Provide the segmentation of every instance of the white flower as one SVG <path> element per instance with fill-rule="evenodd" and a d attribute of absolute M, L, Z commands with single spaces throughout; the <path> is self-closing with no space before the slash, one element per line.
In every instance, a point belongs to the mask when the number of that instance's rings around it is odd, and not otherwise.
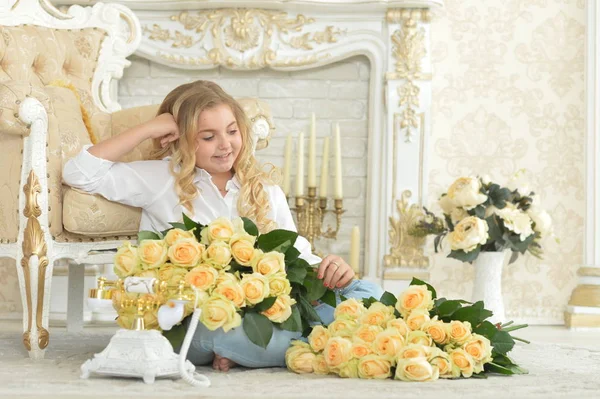
<path fill-rule="evenodd" d="M 535 231 L 540 233 L 541 237 L 545 236 L 551 232 L 552 225 L 552 221 L 550 215 L 545 211 L 537 207 L 533 206 L 528 209 L 527 213 L 531 219 L 535 224 Z"/>
<path fill-rule="evenodd" d="M 485 221 L 474 216 L 470 216 L 462 220 L 456 225 L 454 230 L 447 236 L 452 250 L 462 250 L 466 252 L 469 252 L 475 249 L 479 245 L 484 245 L 489 237 L 488 230 L 490 229 Z"/>
<path fill-rule="evenodd" d="M 520 236 L 520 240 L 523 241 L 532 234 L 534 233 L 532 226 L 532 220 L 529 215 L 523 212 L 518 209 L 512 209 L 508 207 L 503 208 L 505 209 L 501 209 L 496 212 L 498 216 L 502 219 L 506 228 L 512 231 L 516 234 Z"/>
<path fill-rule="evenodd" d="M 447 195 L 452 202 L 457 207 L 462 207 L 468 210 L 472 209 L 486 201 L 488 197 L 480 192 L 481 186 L 479 179 L 468 177 L 461 177 L 454 182 L 449 188 Z"/>
<path fill-rule="evenodd" d="M 438 202 L 444 214 L 445 214 L 449 215 L 456 206 L 452 200 L 448 195 L 445 195 L 440 198 Z"/>
<path fill-rule="evenodd" d="M 491 179 L 490 179 L 489 175 L 483 175 L 481 178 L 482 183 L 486 185 L 491 183 Z"/>

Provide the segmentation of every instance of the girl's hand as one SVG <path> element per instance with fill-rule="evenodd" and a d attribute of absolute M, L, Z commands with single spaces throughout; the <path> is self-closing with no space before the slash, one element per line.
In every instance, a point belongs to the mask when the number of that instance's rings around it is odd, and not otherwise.
<path fill-rule="evenodd" d="M 351 282 L 355 275 L 354 271 L 352 269 L 341 257 L 333 255 L 327 255 L 322 261 L 318 269 L 317 277 L 324 280 L 324 286 L 332 289 L 345 287 Z"/>
<path fill-rule="evenodd" d="M 165 147 L 170 143 L 179 139 L 180 135 L 178 126 L 173 116 L 169 113 L 164 113 L 158 116 L 146 123 L 146 127 L 148 130 L 149 138 L 156 139 L 160 139 L 161 147 Z"/>

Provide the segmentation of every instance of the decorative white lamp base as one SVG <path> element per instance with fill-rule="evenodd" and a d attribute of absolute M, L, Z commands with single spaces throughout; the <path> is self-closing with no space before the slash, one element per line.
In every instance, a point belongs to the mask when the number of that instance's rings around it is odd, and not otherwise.
<path fill-rule="evenodd" d="M 141 377 L 145 383 L 149 384 L 153 383 L 156 377 L 167 377 L 180 378 L 181 374 L 178 367 L 179 355 L 175 354 L 169 341 L 158 330 L 143 330 L 139 331 L 120 329 L 111 339 L 107 347 L 100 354 L 95 354 L 93 359 L 89 359 L 81 367 L 81 378 L 87 379 L 92 373 L 126 377 Z M 185 369 L 190 373 L 195 372 L 195 367 L 190 361 L 185 360 Z"/>

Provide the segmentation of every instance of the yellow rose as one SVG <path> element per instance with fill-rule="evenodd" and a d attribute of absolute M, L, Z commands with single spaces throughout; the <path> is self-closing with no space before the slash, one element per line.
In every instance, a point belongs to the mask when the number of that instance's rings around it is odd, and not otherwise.
<path fill-rule="evenodd" d="M 183 267 L 187 267 L 190 268 L 196 266 L 199 262 L 205 249 L 203 245 L 198 243 L 194 238 L 181 238 L 171 245 L 168 250 L 168 256 L 172 264 Z"/>
<path fill-rule="evenodd" d="M 381 355 L 386 355 L 394 357 L 396 356 L 405 344 L 404 337 L 399 334 L 397 330 L 393 329 L 389 329 L 381 332 L 377 335 L 373 343 L 373 349 L 376 354 Z"/>
<path fill-rule="evenodd" d="M 403 359 L 419 357 L 425 357 L 427 358 L 432 348 L 430 347 L 424 346 L 420 344 L 410 344 L 405 346 L 399 351 L 398 355 L 398 359 Z"/>
<path fill-rule="evenodd" d="M 396 371 L 394 378 L 404 381 L 417 381 L 421 382 L 438 380 L 439 376 L 439 372 L 438 368 L 434 367 L 423 357 L 414 357 L 410 358 L 406 358 L 398 360 Z"/>
<path fill-rule="evenodd" d="M 433 341 L 431 337 L 426 333 L 422 331 L 418 330 L 419 331 L 411 331 L 407 334 L 406 341 L 407 344 L 417 344 L 427 346 L 434 346 Z"/>
<path fill-rule="evenodd" d="M 138 251 L 136 247 L 132 246 L 130 242 L 126 241 L 118 250 L 115 256 L 114 261 L 114 273 L 120 278 L 134 275 L 141 270 L 141 266 L 140 261 L 138 257 Z"/>
<path fill-rule="evenodd" d="M 469 217 L 462 219 L 458 224 L 454 226 L 454 230 L 448 234 L 447 239 L 452 250 L 462 250 L 465 252 L 470 252 L 476 249 L 478 246 L 486 243 L 489 236 L 489 228 L 486 221 L 475 216 L 469 216 Z"/>
<path fill-rule="evenodd" d="M 180 239 L 185 238 L 194 238 L 194 236 L 193 231 L 186 231 L 178 228 L 174 228 L 170 230 L 169 230 L 165 236 L 164 239 L 168 246 L 170 246 Z"/>
<path fill-rule="evenodd" d="M 371 344 L 365 342 L 359 341 L 354 341 L 352 344 L 351 353 L 353 357 L 358 359 L 370 354 L 372 354 Z"/>
<path fill-rule="evenodd" d="M 346 338 L 340 337 L 331 337 L 328 341 L 324 349 L 323 354 L 325 358 L 325 361 L 329 369 L 333 371 L 338 371 L 339 366 L 351 359 L 351 354 L 352 342 Z"/>
<path fill-rule="evenodd" d="M 200 316 L 200 320 L 209 330 L 213 331 L 221 327 L 226 332 L 233 328 L 238 327 L 241 323 L 241 316 L 236 311 L 234 304 L 230 301 L 218 295 L 214 295 L 204 302 Z"/>
<path fill-rule="evenodd" d="M 143 240 L 139 245 L 138 249 L 138 253 L 144 269 L 152 269 L 157 268 L 161 266 L 166 262 L 168 253 L 168 248 L 166 244 L 163 240 Z"/>
<path fill-rule="evenodd" d="M 253 305 L 257 304 L 263 301 L 263 299 L 270 295 L 270 291 L 268 281 L 266 277 L 258 273 L 253 273 L 251 274 L 244 274 L 241 281 L 241 286 L 245 296 L 247 304 Z"/>
<path fill-rule="evenodd" d="M 232 257 L 231 250 L 228 243 L 221 241 L 215 241 L 209 245 L 204 253 L 204 257 L 205 261 L 212 264 L 218 268 L 226 268 L 231 261 Z"/>
<path fill-rule="evenodd" d="M 181 280 L 185 280 L 185 277 L 190 270 L 180 267 L 174 266 L 175 265 L 166 264 L 158 269 L 158 276 L 161 281 L 165 281 L 169 285 L 178 285 Z"/>
<path fill-rule="evenodd" d="M 316 374 L 324 375 L 329 374 L 329 370 L 327 365 L 323 354 L 316 354 L 314 359 L 313 362 L 313 372 Z"/>
<path fill-rule="evenodd" d="M 406 336 L 410 330 L 407 325 L 403 318 L 396 318 L 395 319 L 389 320 L 386 325 L 386 328 L 393 328 L 397 330 L 403 337 L 407 337 Z"/>
<path fill-rule="evenodd" d="M 363 357 L 359 359 L 358 366 L 358 372 L 359 378 L 368 379 L 386 379 L 391 376 L 391 370 L 392 364 L 388 357 L 371 354 Z"/>
<path fill-rule="evenodd" d="M 238 264 L 246 266 L 250 265 L 255 253 L 254 245 L 257 238 L 253 236 L 246 233 L 238 233 L 231 236 L 230 244 L 232 255 Z"/>
<path fill-rule="evenodd" d="M 454 320 L 449 323 L 450 343 L 454 343 L 460 345 L 466 342 L 471 336 L 471 326 L 469 322 L 463 322 Z"/>
<path fill-rule="evenodd" d="M 195 287 L 201 290 L 208 290 L 214 287 L 216 283 L 218 277 L 218 273 L 216 269 L 210 265 L 205 264 L 201 264 L 188 272 L 185 277 L 185 282 L 190 285 Z"/>
<path fill-rule="evenodd" d="M 352 337 L 358 323 L 354 320 L 341 318 L 335 320 L 329 324 L 328 329 L 332 337 L 336 336 L 340 336 L 349 338 Z"/>
<path fill-rule="evenodd" d="M 436 347 L 437 348 L 430 348 L 430 352 L 428 356 L 428 360 L 433 367 L 437 367 L 439 371 L 439 378 L 452 378 L 452 364 L 450 358 L 448 354 L 442 350 Z"/>
<path fill-rule="evenodd" d="M 358 359 L 352 359 L 348 361 L 339 366 L 339 368 L 338 375 L 343 378 L 358 378 Z"/>
<path fill-rule="evenodd" d="M 315 359 L 315 355 L 312 351 L 309 345 L 301 341 L 297 340 L 292 342 L 291 345 L 287 350 L 285 356 L 285 362 L 289 370 L 299 374 L 308 373 L 313 373 L 313 366 Z"/>
<path fill-rule="evenodd" d="M 414 331 L 421 329 L 421 326 L 430 320 L 429 311 L 425 309 L 416 309 L 411 312 L 406 319 L 406 322 L 409 328 Z"/>
<path fill-rule="evenodd" d="M 236 275 L 226 271 L 222 269 L 218 269 L 219 275 L 217 279 L 216 284 L 218 285 L 222 283 L 230 281 L 235 283 L 239 283 L 240 281 Z"/>
<path fill-rule="evenodd" d="M 227 217 L 221 217 L 216 219 L 201 231 L 201 237 L 206 240 L 210 243 L 217 241 L 221 241 L 228 242 L 235 233 L 234 225 Z"/>
<path fill-rule="evenodd" d="M 275 252 L 269 252 L 263 254 L 259 253 L 252 261 L 252 268 L 255 273 L 259 273 L 265 276 L 285 272 L 285 259 L 283 253 Z"/>
<path fill-rule="evenodd" d="M 481 372 L 483 369 L 483 365 L 492 361 L 492 357 L 491 355 L 492 351 L 491 344 L 488 338 L 485 337 L 478 334 L 472 334 L 472 336 L 467 340 L 463 346 L 463 349 L 472 357 L 475 362 L 474 372 L 477 373 Z"/>
<path fill-rule="evenodd" d="M 260 313 L 265 316 L 271 321 L 277 323 L 281 323 L 287 320 L 291 315 L 292 311 L 291 306 L 296 302 L 288 295 L 282 295 L 277 298 L 272 306 L 268 309 Z"/>
<path fill-rule="evenodd" d="M 286 274 L 284 273 L 275 273 L 277 274 L 268 275 L 267 277 L 269 285 L 270 291 L 270 295 L 272 296 L 289 295 L 291 292 L 291 286 Z"/>
<path fill-rule="evenodd" d="M 317 325 L 313 327 L 311 332 L 308 337 L 308 342 L 313 350 L 313 351 L 317 352 L 321 352 L 324 348 L 326 344 L 330 337 L 329 330 L 321 325 Z"/>
<path fill-rule="evenodd" d="M 377 334 L 384 330 L 380 327 L 375 325 L 363 324 L 357 328 L 354 334 L 354 338 L 366 342 L 370 343 L 374 342 Z"/>
<path fill-rule="evenodd" d="M 351 298 L 344 301 L 337 305 L 334 314 L 334 319 L 343 316 L 355 320 L 359 318 L 366 310 L 362 302 L 354 298 Z"/>
<path fill-rule="evenodd" d="M 457 378 L 461 376 L 467 378 L 471 377 L 474 371 L 474 361 L 472 357 L 467 352 L 462 349 L 458 348 L 459 349 L 453 349 L 448 352 L 450 359 L 452 363 L 452 377 Z"/>
<path fill-rule="evenodd" d="M 382 327 L 386 325 L 388 321 L 394 318 L 393 307 L 391 306 L 387 306 L 380 302 L 375 302 L 361 315 L 359 319 L 362 324 L 367 324 L 380 326 Z"/>
<path fill-rule="evenodd" d="M 237 282 L 231 280 L 227 280 L 217 284 L 213 292 L 221 295 L 231 301 L 237 308 L 241 308 L 246 306 L 244 293 L 240 284 Z"/>
<path fill-rule="evenodd" d="M 425 285 L 411 285 L 400 295 L 396 304 L 396 308 L 403 317 L 407 317 L 410 312 L 414 310 L 421 309 L 430 310 L 433 306 L 433 302 L 432 295 Z"/>
<path fill-rule="evenodd" d="M 436 344 L 443 345 L 449 343 L 450 339 L 450 335 L 449 324 L 444 323 L 443 321 L 437 320 L 437 315 L 434 319 L 426 322 L 421 326 L 421 330 L 427 333 L 432 339 Z"/>

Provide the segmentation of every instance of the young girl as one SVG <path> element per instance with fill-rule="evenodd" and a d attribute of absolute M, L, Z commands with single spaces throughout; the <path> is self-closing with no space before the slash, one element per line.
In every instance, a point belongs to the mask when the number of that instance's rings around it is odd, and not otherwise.
<path fill-rule="evenodd" d="M 65 183 L 86 192 L 99 194 L 112 201 L 142 208 L 140 230 L 162 231 L 170 227 L 169 222 L 181 220 L 182 211 L 203 225 L 221 216 L 230 217 L 245 216 L 254 221 L 262 234 L 277 228 L 297 231 L 284 192 L 270 180 L 270 175 L 259 168 L 252 152 L 250 124 L 240 105 L 214 82 L 196 81 L 178 87 L 166 96 L 155 118 L 93 146 L 87 146 L 64 166 L 63 177 Z M 220 329 L 211 332 L 199 322 L 188 357 L 196 366 L 211 363 L 215 369 L 225 371 L 238 364 L 248 367 L 285 366 L 284 356 L 290 340 L 299 338 L 301 334 L 274 328 L 272 338 L 266 349 L 260 348 L 249 341 L 241 327 L 225 333 Z M 312 254 L 310 243 L 300 235 L 294 245 L 309 264 L 319 264 L 318 275 L 325 285 L 348 298 L 380 297 L 383 292 L 379 286 L 365 281 L 355 280 L 351 267 L 339 256 L 329 255 L 322 259 Z M 152 139 L 154 144 L 153 160 L 121 163 L 119 159 L 147 139 Z M 315 308 L 326 325 L 333 321 L 333 307 L 320 303 Z"/>

